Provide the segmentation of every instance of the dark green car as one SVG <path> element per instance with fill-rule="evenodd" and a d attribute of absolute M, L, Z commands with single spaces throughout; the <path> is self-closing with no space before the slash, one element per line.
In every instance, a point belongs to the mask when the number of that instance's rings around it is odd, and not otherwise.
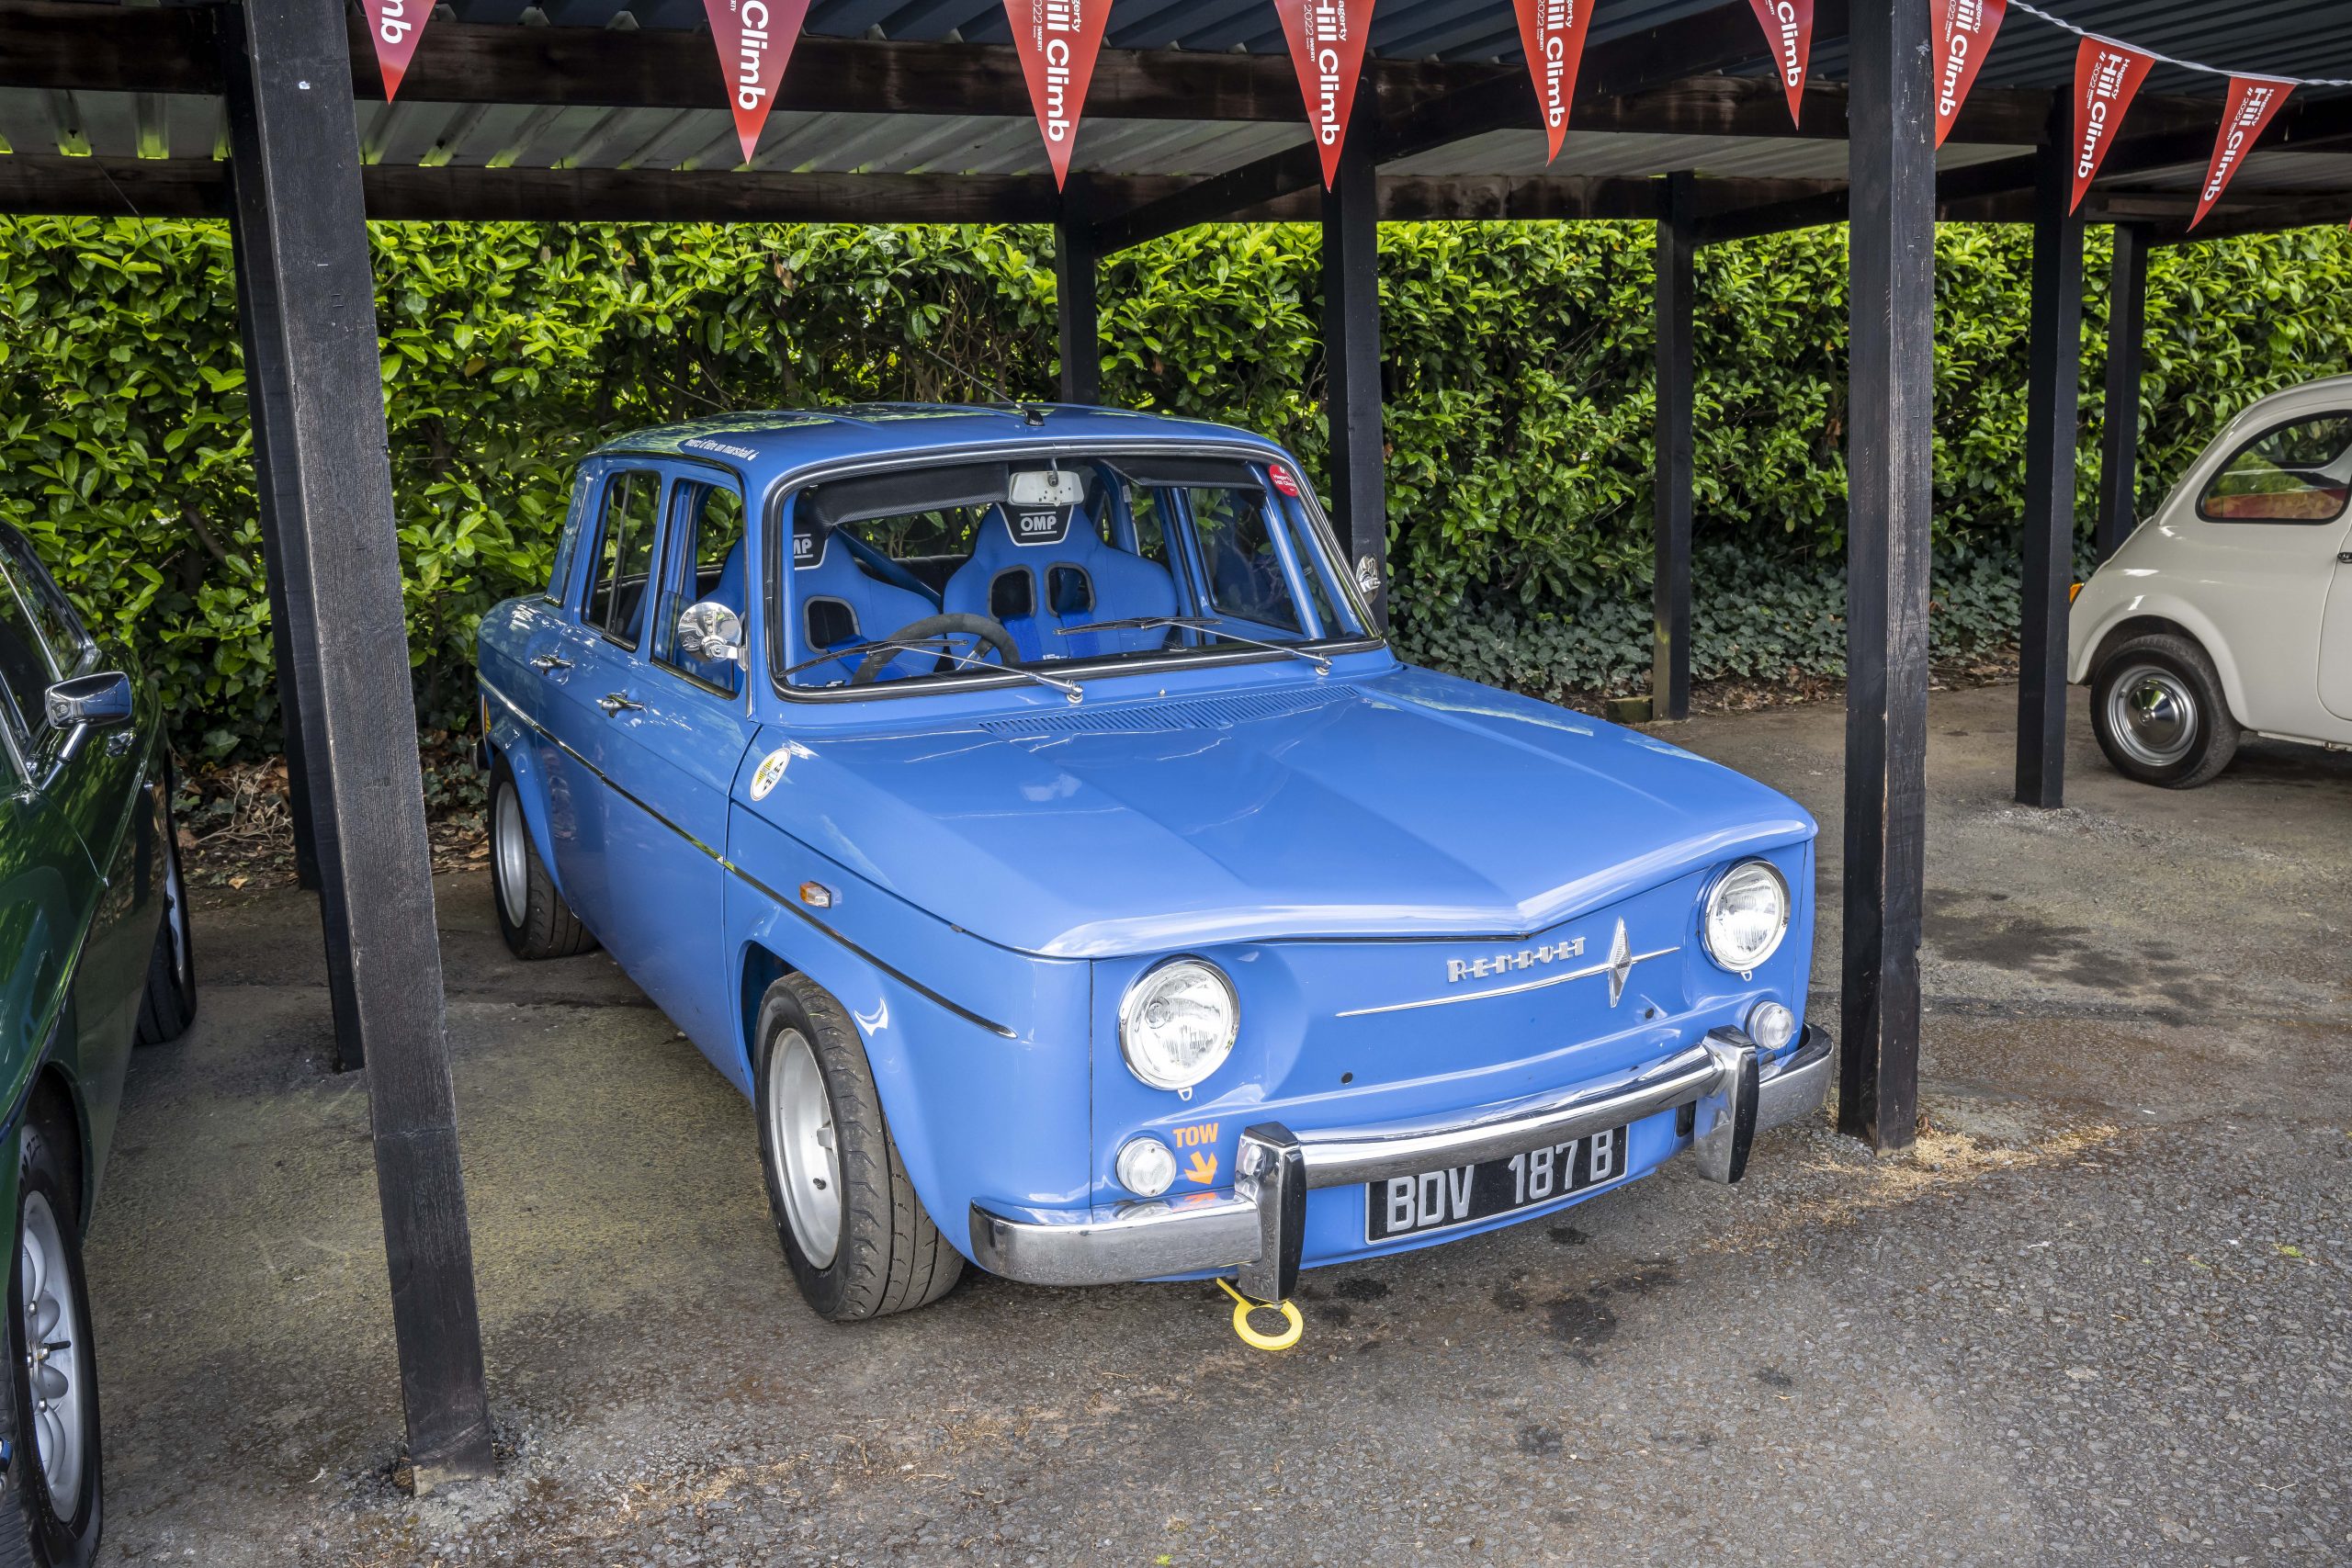
<path fill-rule="evenodd" d="M 193 1019 L 196 997 L 185 891 L 169 817 L 170 763 L 157 696 L 130 674 L 120 652 L 96 641 L 20 533 L 0 525 L 0 1214 L 14 1215 L 14 1258 L 7 1287 L 5 1418 L 0 1419 L 8 1505 L 0 1508 L 0 1566 L 87 1563 L 96 1550 L 102 1513 L 96 1373 L 80 1247 L 115 1127 L 131 1045 L 175 1038 Z"/>

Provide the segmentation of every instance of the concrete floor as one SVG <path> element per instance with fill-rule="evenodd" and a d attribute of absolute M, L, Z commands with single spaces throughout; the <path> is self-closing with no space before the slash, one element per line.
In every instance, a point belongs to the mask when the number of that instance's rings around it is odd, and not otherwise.
<path fill-rule="evenodd" d="M 1272 1358 L 1235 1342 L 1221 1295 L 1196 1284 L 1048 1292 L 975 1277 L 933 1309 L 856 1329 L 821 1325 L 801 1308 L 768 1224 L 748 1109 L 601 956 L 526 967 L 506 959 L 479 874 L 439 884 L 457 1074 L 493 1406 L 514 1454 L 501 1481 L 407 1499 L 387 1479 L 401 1431 L 362 1085 L 321 1071 L 326 1010 L 311 907 L 282 893 L 203 910 L 204 1019 L 184 1043 L 141 1055 L 93 1238 L 113 1563 L 1395 1562 L 2341 1563 L 2352 1558 L 2352 759 L 2256 743 L 2216 785 L 2180 795 L 2124 784 L 2077 737 L 2067 811 L 2042 815 L 2008 805 L 2013 693 L 1991 688 L 1934 699 L 1928 948 L 1927 1136 L 1915 1156 L 1878 1161 L 1820 1128 L 1770 1134 L 1744 1186 L 1718 1190 L 1678 1168 L 1548 1222 L 1306 1280 L 1304 1347 Z M 1792 791 L 1825 825 L 1816 1014 L 1834 1025 L 1841 710 L 1820 706 L 1690 723 L 1674 738 Z"/>

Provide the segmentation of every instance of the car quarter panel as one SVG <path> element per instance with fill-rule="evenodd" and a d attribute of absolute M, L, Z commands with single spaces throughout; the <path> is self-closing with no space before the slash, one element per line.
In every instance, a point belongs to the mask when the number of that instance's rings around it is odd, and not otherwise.
<path fill-rule="evenodd" d="M 726 942 L 738 969 L 766 951 L 823 987 L 854 1018 L 910 1179 L 942 1234 L 961 1250 L 969 1248 L 963 1217 L 972 1200 L 988 1196 L 1050 1208 L 1085 1201 L 1088 1184 L 1088 964 L 1010 953 L 912 908 L 809 848 L 770 818 L 792 819 L 788 768 L 763 803 L 750 800 L 747 765 L 729 832 Z M 750 1093 L 750 1016 L 720 1070 Z M 821 910 L 800 900 L 804 881 L 822 885 L 833 901 Z M 770 756 L 788 744 L 772 731 L 760 741 Z"/>

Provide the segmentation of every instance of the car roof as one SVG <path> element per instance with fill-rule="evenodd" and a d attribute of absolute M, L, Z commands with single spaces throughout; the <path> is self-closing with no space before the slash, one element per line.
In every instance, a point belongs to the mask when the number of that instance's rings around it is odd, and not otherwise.
<path fill-rule="evenodd" d="M 745 412 L 633 432 L 597 447 L 594 456 L 649 455 L 692 458 L 732 468 L 753 489 L 816 466 L 870 457 L 971 455 L 977 451 L 1077 443 L 1139 446 L 1244 444 L 1272 457 L 1283 456 L 1281 447 L 1250 432 L 1204 421 L 1111 409 L 1046 403 L 1002 406 L 878 402 L 816 410 Z"/>

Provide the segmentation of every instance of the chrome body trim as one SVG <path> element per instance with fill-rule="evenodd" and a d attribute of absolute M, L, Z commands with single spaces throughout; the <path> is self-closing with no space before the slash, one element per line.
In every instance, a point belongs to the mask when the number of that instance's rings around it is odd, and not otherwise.
<path fill-rule="evenodd" d="M 486 679 L 477 678 L 481 692 L 497 700 L 515 721 L 563 752 L 608 788 L 717 863 L 720 867 L 806 924 L 885 975 L 955 1015 L 1008 1040 L 1020 1038 L 1013 1030 L 957 1003 L 876 955 L 869 950 L 824 923 L 792 898 L 761 882 L 738 864 L 610 777 L 594 762 L 521 710 L 515 703 Z"/>
<path fill-rule="evenodd" d="M 1694 1146 L 1701 1174 L 1717 1180 L 1737 1180 L 1756 1131 L 1819 1109 L 1832 1046 L 1827 1032 L 1809 1026 L 1796 1047 L 1768 1075 L 1744 1033 L 1724 1028 L 1651 1066 L 1605 1082 L 1497 1108 L 1458 1122 L 1295 1133 L 1278 1123 L 1253 1124 L 1240 1136 L 1234 1192 L 1121 1205 L 1108 1211 L 1055 1210 L 974 1201 L 968 1214 L 971 1256 L 989 1271 L 1028 1283 L 1065 1286 L 1119 1282 L 1207 1271 L 1238 1270 L 1244 1292 L 1263 1301 L 1289 1295 L 1299 1267 L 1306 1190 L 1362 1183 L 1495 1157 L 1540 1144 L 1601 1131 L 1688 1104 L 1694 1107 Z"/>

